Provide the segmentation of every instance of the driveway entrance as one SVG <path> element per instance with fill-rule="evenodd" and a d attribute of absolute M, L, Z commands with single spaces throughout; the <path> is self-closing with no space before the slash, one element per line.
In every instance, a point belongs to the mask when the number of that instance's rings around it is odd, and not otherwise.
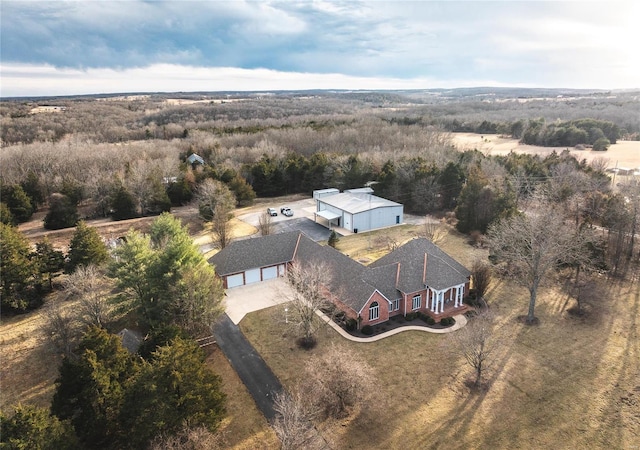
<path fill-rule="evenodd" d="M 226 290 L 225 307 L 225 311 L 233 323 L 237 325 L 246 314 L 280 304 L 285 303 L 289 301 L 291 289 L 284 279 L 281 277 L 274 279 L 250 284 Z"/>

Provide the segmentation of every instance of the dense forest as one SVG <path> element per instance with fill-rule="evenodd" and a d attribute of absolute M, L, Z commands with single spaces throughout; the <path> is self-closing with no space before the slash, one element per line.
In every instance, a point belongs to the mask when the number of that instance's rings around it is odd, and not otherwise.
<path fill-rule="evenodd" d="M 232 94 L 129 95 L 98 97 L 5 100 L 0 103 L 2 149 L 0 153 L 0 288 L 2 314 L 18 314 L 40 307 L 48 294 L 62 285 L 65 296 L 81 298 L 75 319 L 54 309 L 46 331 L 65 355 L 50 411 L 18 406 L 11 418 L 1 417 L 9 436 L 31 436 L 30 445 L 47 442 L 42 448 L 144 448 L 163 432 L 180 435 L 185 423 L 205 429 L 211 439 L 224 415 L 225 397 L 220 390 L 220 379 L 204 365 L 203 355 L 193 339 L 204 335 L 222 310 L 223 287 L 179 220 L 168 213 L 174 206 L 196 205 L 203 221 L 210 221 L 220 249 L 228 243 L 227 224 L 235 207 L 253 204 L 256 197 L 274 197 L 332 187 L 343 189 L 371 185 L 377 195 L 403 203 L 407 213 L 440 216 L 480 247 L 491 241 L 496 274 L 518 265 L 505 263 L 513 241 L 501 241 L 500 225 L 528 230 L 527 216 L 539 219 L 533 228 L 542 240 L 563 237 L 571 250 L 550 258 L 548 266 L 575 273 L 575 287 L 591 276 L 625 277 L 628 269 L 639 260 L 636 239 L 640 217 L 640 183 L 632 176 L 612 184 L 604 159 L 578 160 L 567 151 L 541 156 L 513 153 L 500 156 L 456 148 L 451 133 L 461 131 L 511 136 L 526 144 L 567 147 L 581 146 L 604 151 L 618 140 L 640 140 L 640 92 L 607 92 L 470 89 L 396 92 L 303 92 Z M 148 235 L 131 230 L 118 248 L 111 250 L 85 220 L 95 218 L 125 219 L 156 215 Z M 46 237 L 36 243 L 29 242 L 16 225 L 30 220 L 38 209 L 44 214 L 45 229 L 76 227 L 67 252 L 53 247 Z M 104 331 L 105 322 L 117 322 L 131 316 L 149 335 L 137 358 L 120 347 L 118 339 Z M 178 378 L 190 381 L 178 396 L 173 390 Z M 72 334 L 71 320 L 82 323 L 82 333 Z M 529 290 L 534 305 L 536 284 Z"/>

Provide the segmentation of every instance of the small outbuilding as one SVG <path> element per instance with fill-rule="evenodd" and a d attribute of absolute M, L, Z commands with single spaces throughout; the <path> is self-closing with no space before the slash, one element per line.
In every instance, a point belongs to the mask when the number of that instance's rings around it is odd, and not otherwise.
<path fill-rule="evenodd" d="M 197 163 L 201 165 L 204 165 L 204 159 L 200 156 L 194 153 L 187 157 L 187 161 L 188 163 L 193 165 L 193 164 Z"/>

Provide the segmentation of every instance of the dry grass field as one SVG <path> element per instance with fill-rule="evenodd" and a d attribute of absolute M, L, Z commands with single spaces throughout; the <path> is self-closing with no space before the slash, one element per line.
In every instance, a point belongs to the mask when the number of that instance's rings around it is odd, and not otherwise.
<path fill-rule="evenodd" d="M 494 281 L 487 298 L 498 317 L 496 331 L 504 335 L 504 344 L 495 355 L 488 373 L 486 390 L 471 393 L 463 381 L 471 375 L 469 369 L 448 342 L 448 336 L 408 331 L 374 343 L 358 344 L 344 340 L 329 328 L 321 331 L 318 347 L 310 352 L 299 350 L 287 330 L 282 329 L 282 306 L 248 315 L 239 325 L 286 387 L 292 386 L 301 375 L 301 368 L 309 357 L 333 344 L 357 351 L 374 367 L 378 380 L 378 389 L 371 405 L 356 412 L 349 420 L 325 422 L 321 427 L 324 437 L 333 443 L 332 448 L 455 448 L 551 448 L 564 449 L 637 448 L 640 442 L 640 283 L 635 279 L 622 282 L 602 282 L 603 298 L 587 317 L 575 318 L 565 311 L 573 302 L 561 290 L 549 287 L 542 290 L 536 311 L 541 324 L 531 327 L 520 324 L 516 318 L 526 312 L 527 292 L 508 281 Z M 467 265 L 482 250 L 473 250 L 457 233 L 449 233 L 440 246 Z"/>
<path fill-rule="evenodd" d="M 538 154 L 544 157 L 555 151 L 559 153 L 568 147 L 544 147 L 520 144 L 517 139 L 505 138 L 498 135 L 481 135 L 473 133 L 453 133 L 454 144 L 461 150 L 467 150 L 476 149 L 488 155 L 505 155 L 512 151 L 520 153 Z M 640 141 L 619 141 L 604 152 L 594 152 L 589 149 L 583 150 L 569 149 L 574 156 L 579 160 L 585 159 L 589 162 L 596 158 L 603 158 L 608 160 L 608 167 L 640 168 Z"/>

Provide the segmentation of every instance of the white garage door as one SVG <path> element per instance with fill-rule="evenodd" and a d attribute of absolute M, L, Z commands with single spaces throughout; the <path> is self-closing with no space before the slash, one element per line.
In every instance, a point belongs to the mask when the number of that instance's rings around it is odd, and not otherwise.
<path fill-rule="evenodd" d="M 246 284 L 254 283 L 257 282 L 261 281 L 260 275 L 261 271 L 260 268 L 256 268 L 258 269 L 252 269 L 245 272 L 245 276 Z"/>
<path fill-rule="evenodd" d="M 273 266 L 275 267 L 270 267 L 262 269 L 262 278 L 263 280 L 267 280 L 277 278 L 278 274 L 277 266 Z"/>
<path fill-rule="evenodd" d="M 227 277 L 227 288 L 231 288 L 244 285 L 244 280 L 243 275 L 242 273 L 234 275 L 228 276 Z"/>

